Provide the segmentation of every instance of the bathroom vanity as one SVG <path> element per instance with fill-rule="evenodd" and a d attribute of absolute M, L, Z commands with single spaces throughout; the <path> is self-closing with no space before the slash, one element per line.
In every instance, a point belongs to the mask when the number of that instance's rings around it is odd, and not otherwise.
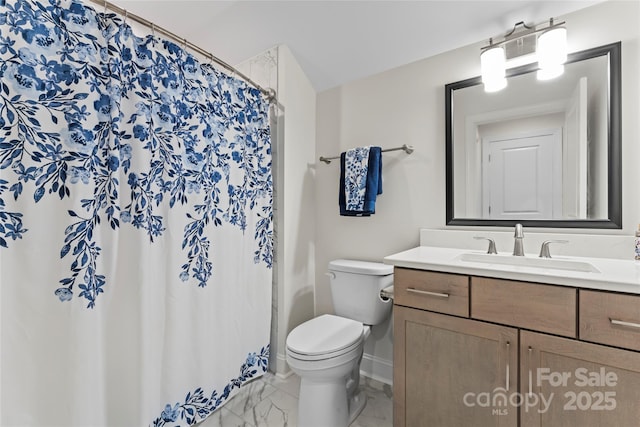
<path fill-rule="evenodd" d="M 560 257 L 544 261 L 530 255 L 514 261 L 512 255 L 486 255 L 480 252 L 443 248 L 420 247 L 385 258 L 385 262 L 395 266 L 394 295 L 394 426 L 523 426 L 633 427 L 640 421 L 640 264 L 629 261 Z"/>

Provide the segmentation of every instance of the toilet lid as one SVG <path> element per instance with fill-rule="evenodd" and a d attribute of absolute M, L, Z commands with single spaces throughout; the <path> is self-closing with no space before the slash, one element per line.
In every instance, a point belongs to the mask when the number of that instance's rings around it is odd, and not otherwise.
<path fill-rule="evenodd" d="M 292 330 L 288 336 L 286 342 L 287 347 L 292 351 L 301 355 L 317 355 L 330 353 L 342 350 L 353 345 L 359 341 L 363 334 L 363 324 L 357 321 L 333 315 L 325 314 L 305 322 Z"/>

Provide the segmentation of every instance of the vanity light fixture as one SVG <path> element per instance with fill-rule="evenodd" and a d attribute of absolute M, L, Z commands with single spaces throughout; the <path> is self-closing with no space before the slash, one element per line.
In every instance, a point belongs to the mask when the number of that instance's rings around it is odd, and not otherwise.
<path fill-rule="evenodd" d="M 567 47 L 565 22 L 555 23 L 552 17 L 546 26 L 530 26 L 521 21 L 515 24 L 512 30 L 507 33 L 502 40 L 495 42 L 493 38 L 489 40 L 489 44 L 481 49 L 481 62 L 482 80 L 486 92 L 496 92 L 507 86 L 506 73 L 508 62 L 518 62 L 521 66 L 523 59 L 528 62 L 537 61 L 539 69 L 536 76 L 540 80 L 548 80 L 560 76 L 564 71 L 564 63 L 567 58 Z"/>

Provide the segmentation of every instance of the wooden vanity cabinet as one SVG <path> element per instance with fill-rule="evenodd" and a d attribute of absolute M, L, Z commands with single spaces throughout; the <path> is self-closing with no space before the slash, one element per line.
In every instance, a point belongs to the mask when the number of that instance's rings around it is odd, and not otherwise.
<path fill-rule="evenodd" d="M 640 427 L 640 353 L 632 351 L 614 348 L 527 331 L 521 331 L 520 357 L 521 361 L 521 388 L 523 396 L 533 395 L 529 405 L 521 407 L 521 427 L 543 426 L 592 427 Z"/>
<path fill-rule="evenodd" d="M 606 292 L 586 290 L 580 290 L 580 339 L 588 341 L 640 351 L 640 296 L 632 295 L 617 294 Z"/>
<path fill-rule="evenodd" d="M 469 317 L 469 280 L 468 276 L 408 269 L 396 269 L 394 275 L 394 302 L 399 305 L 403 305 L 426 310 L 465 317 Z"/>
<path fill-rule="evenodd" d="M 400 306 L 394 306 L 394 426 L 456 427 L 481 426 L 509 427 L 517 425 L 517 408 L 505 406 L 500 408 L 500 416 L 483 406 L 482 393 L 497 389 L 517 391 L 518 334 L 517 329 Z"/>
<path fill-rule="evenodd" d="M 395 267 L 394 288 L 403 295 L 394 301 L 394 427 L 507 427 L 593 427 L 597 426 L 640 427 L 640 351 L 640 329 L 632 325 L 640 325 L 640 297 L 600 291 L 590 291 L 569 287 L 424 271 Z M 455 300 L 448 299 L 452 284 L 456 293 Z M 610 322 L 611 318 L 626 322 L 622 325 Z M 468 302 L 468 309 L 463 309 L 461 301 Z M 427 293 L 413 292 L 406 289 L 416 289 Z M 613 327 L 613 335 L 606 331 Z"/>
<path fill-rule="evenodd" d="M 503 324 L 555 334 L 568 337 L 576 337 L 577 292 L 574 288 L 489 278 L 471 277 L 471 310 L 473 318 Z"/>

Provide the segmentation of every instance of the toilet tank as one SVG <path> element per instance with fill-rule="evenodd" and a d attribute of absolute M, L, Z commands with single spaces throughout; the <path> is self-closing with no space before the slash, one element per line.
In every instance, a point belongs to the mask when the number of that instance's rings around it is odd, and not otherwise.
<path fill-rule="evenodd" d="M 376 325 L 381 323 L 389 316 L 393 301 L 380 299 L 380 290 L 393 284 L 393 266 L 381 263 L 355 260 L 339 259 L 330 262 L 328 266 L 333 304 L 336 315 L 356 320 L 367 325 Z"/>

